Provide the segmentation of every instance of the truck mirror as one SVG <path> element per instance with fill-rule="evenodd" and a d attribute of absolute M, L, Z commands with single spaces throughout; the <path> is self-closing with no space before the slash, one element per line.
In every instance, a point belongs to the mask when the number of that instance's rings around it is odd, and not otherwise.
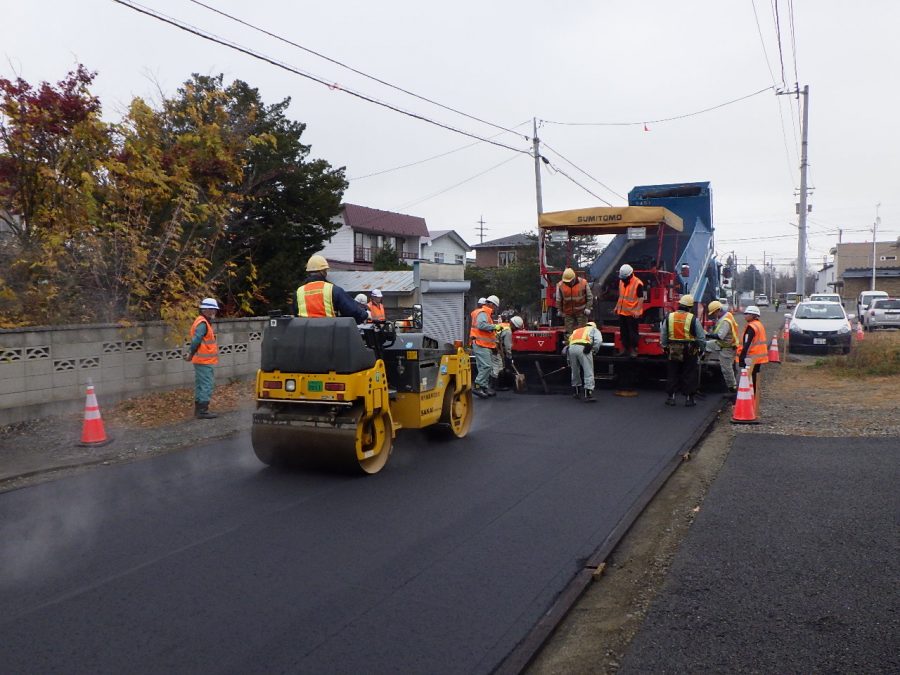
<path fill-rule="evenodd" d="M 418 329 L 422 329 L 423 325 L 423 308 L 421 304 L 413 304 L 413 324 L 414 328 Z"/>

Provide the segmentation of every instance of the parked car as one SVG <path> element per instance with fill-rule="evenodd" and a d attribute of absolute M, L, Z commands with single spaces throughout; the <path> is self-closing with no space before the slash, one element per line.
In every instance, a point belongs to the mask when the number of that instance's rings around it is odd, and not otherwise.
<path fill-rule="evenodd" d="M 873 299 L 878 297 L 883 298 L 888 298 L 888 293 L 884 291 L 862 291 L 858 297 L 857 306 L 857 316 L 859 317 L 859 321 L 865 326 L 866 313 Z"/>
<path fill-rule="evenodd" d="M 900 298 L 875 298 L 871 303 L 866 313 L 865 324 L 869 331 L 886 328 L 900 328 Z"/>
<path fill-rule="evenodd" d="M 785 304 L 787 308 L 794 308 L 798 302 L 798 298 L 799 294 L 795 292 L 789 292 L 785 294 Z"/>
<path fill-rule="evenodd" d="M 821 293 L 815 293 L 811 294 L 809 300 L 813 302 L 835 302 L 843 305 L 843 300 L 839 294 Z"/>
<path fill-rule="evenodd" d="M 830 351 L 838 348 L 845 354 L 850 352 L 852 331 L 850 321 L 842 306 L 838 303 L 805 301 L 797 304 L 789 321 L 789 337 L 787 351 L 795 353 L 804 350 L 819 350 Z"/>

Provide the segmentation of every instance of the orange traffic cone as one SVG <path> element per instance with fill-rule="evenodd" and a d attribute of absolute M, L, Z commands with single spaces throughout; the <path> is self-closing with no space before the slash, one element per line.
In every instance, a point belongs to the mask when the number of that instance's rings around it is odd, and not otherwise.
<path fill-rule="evenodd" d="M 94 388 L 90 380 L 87 385 L 86 400 L 85 406 L 83 428 L 81 436 L 80 446 L 98 447 L 110 443 L 111 439 L 107 437 L 101 415 Z"/>
<path fill-rule="evenodd" d="M 768 352 L 768 358 L 770 363 L 780 364 L 781 362 L 779 354 L 778 343 L 777 337 L 773 336 Z"/>
<path fill-rule="evenodd" d="M 746 367 L 741 369 L 738 391 L 731 423 L 750 424 L 757 424 L 754 396 L 747 368 Z"/>
<path fill-rule="evenodd" d="M 863 341 L 865 337 L 861 321 L 858 321 L 857 323 L 856 340 L 859 342 Z"/>

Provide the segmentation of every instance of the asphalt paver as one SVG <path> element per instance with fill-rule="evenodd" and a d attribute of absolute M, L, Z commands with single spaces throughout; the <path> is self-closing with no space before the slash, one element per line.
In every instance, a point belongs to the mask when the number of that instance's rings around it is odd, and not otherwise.
<path fill-rule="evenodd" d="M 566 397 L 505 394 L 476 404 L 474 427 L 465 439 L 435 442 L 419 432 L 401 432 L 388 468 L 377 476 L 357 478 L 324 473 L 284 471 L 263 467 L 253 455 L 247 435 L 137 462 L 99 467 L 89 472 L 0 494 L 0 632 L 0 669 L 6 672 L 262 672 L 489 673 L 522 639 L 643 491 L 722 402 L 713 395 L 694 408 L 667 408 L 659 391 L 624 400 L 605 393 L 591 406 Z"/>
<path fill-rule="evenodd" d="M 822 438 L 748 434 L 738 436 L 723 468 L 712 487 L 643 626 L 628 649 L 620 673 L 754 672 L 805 673 L 900 673 L 900 539 L 897 526 L 900 519 L 900 445 L 897 438 Z"/>

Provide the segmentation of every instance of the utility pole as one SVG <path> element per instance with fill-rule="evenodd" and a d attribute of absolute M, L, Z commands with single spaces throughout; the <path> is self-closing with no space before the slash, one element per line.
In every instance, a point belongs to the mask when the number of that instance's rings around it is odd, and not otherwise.
<path fill-rule="evenodd" d="M 537 213 L 539 217 L 543 212 L 541 174 L 540 169 L 541 157 L 539 147 L 540 142 L 537 132 L 536 118 L 533 118 L 533 149 L 535 168 L 536 197 Z"/>
<path fill-rule="evenodd" d="M 478 222 L 477 220 L 479 226 L 478 230 L 480 238 L 480 243 L 483 243 L 484 239 L 484 233 L 488 228 L 485 227 L 485 222 L 482 214 Z"/>
<path fill-rule="evenodd" d="M 777 95 L 790 95 L 803 96 L 803 108 L 801 136 L 800 190 L 798 207 L 799 227 L 797 272 L 796 277 L 796 291 L 801 297 L 805 296 L 805 291 L 807 260 L 806 254 L 807 242 L 807 215 L 808 211 L 807 200 L 808 137 L 809 86 L 805 85 L 802 91 L 798 87 L 793 91 L 777 92 Z"/>
<path fill-rule="evenodd" d="M 801 148 L 799 222 L 799 239 L 798 246 L 799 268 L 797 278 L 797 291 L 801 298 L 806 296 L 805 290 L 807 262 L 806 254 L 807 242 L 807 179 L 808 157 L 808 123 L 809 101 L 809 86 L 805 85 L 802 93 L 804 98 L 803 103 L 802 134 Z"/>
<path fill-rule="evenodd" d="M 546 300 L 548 280 L 544 273 L 546 266 L 546 255 L 544 243 L 544 237 L 538 226 L 538 254 L 540 274 L 541 294 L 541 324 L 549 323 L 549 315 Z M 539 147 L 540 143 L 537 131 L 536 116 L 533 120 L 533 150 L 535 171 L 536 203 L 538 219 L 543 212 L 541 176 L 541 157 Z"/>
<path fill-rule="evenodd" d="M 873 226 L 873 237 L 872 260 L 872 267 L 871 290 L 875 291 L 876 281 L 876 265 L 877 267 L 876 254 L 877 228 L 880 223 L 880 214 L 879 216 L 880 203 L 876 203 L 876 217 Z"/>

